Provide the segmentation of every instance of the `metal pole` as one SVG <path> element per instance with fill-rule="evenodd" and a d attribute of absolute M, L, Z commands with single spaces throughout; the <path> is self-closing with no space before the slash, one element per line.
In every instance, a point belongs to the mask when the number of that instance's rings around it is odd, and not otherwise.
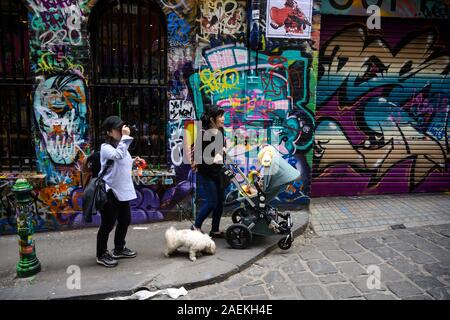
<path fill-rule="evenodd" d="M 29 277 L 34 275 L 41 271 L 41 266 L 35 251 L 35 243 L 33 239 L 34 227 L 32 219 L 33 217 L 33 201 L 31 196 L 32 186 L 28 183 L 26 179 L 18 179 L 11 189 L 15 197 L 17 224 L 17 228 L 19 239 L 19 252 L 20 256 L 19 261 L 16 267 L 17 275 L 19 277 Z"/>

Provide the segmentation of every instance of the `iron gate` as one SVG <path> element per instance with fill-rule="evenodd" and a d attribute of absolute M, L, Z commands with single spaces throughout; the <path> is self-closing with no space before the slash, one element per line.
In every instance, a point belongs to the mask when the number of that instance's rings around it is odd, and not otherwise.
<path fill-rule="evenodd" d="M 35 152 L 33 146 L 31 129 L 32 123 L 32 112 L 31 99 L 32 81 L 30 73 L 27 10 L 21 1 L 11 0 L 0 0 L 0 171 L 15 171 L 32 170 L 35 166 Z"/>
<path fill-rule="evenodd" d="M 91 104 L 93 112 L 93 129 L 94 145 L 97 149 L 101 142 L 101 122 L 108 116 L 113 114 L 118 115 L 131 124 L 132 135 L 136 138 L 130 149 L 131 154 L 141 156 L 154 165 L 166 165 L 166 124 L 167 120 L 166 101 L 167 86 L 166 81 L 166 39 L 164 15 L 158 5 L 151 1 L 143 0 L 107 0 L 98 2 L 93 11 L 90 24 L 90 28 L 93 68 L 92 82 L 90 86 L 91 94 Z"/>

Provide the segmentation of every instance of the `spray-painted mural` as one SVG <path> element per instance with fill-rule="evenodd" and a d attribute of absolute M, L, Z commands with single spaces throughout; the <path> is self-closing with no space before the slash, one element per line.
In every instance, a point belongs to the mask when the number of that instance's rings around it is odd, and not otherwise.
<path fill-rule="evenodd" d="M 28 0 L 29 14 L 31 70 L 36 77 L 36 85 L 33 99 L 35 147 L 38 171 L 46 174 L 45 187 L 35 190 L 38 196 L 36 202 L 39 215 L 37 219 L 37 229 L 57 229 L 69 223 L 81 208 L 76 206 L 75 190 L 79 189 L 80 179 L 79 169 L 81 162 L 89 151 L 88 122 L 89 113 L 88 106 L 88 92 L 86 81 L 85 69 L 78 54 L 84 45 L 82 26 L 86 18 L 86 1 L 78 0 Z"/>
<path fill-rule="evenodd" d="M 247 172 L 255 166 L 256 153 L 261 145 L 269 143 L 277 147 L 287 160 L 302 173 L 301 179 L 285 189 L 276 200 L 280 203 L 300 204 L 309 202 L 313 138 L 320 18 L 318 5 L 314 4 L 312 23 L 312 38 L 308 40 L 265 39 L 266 7 L 264 2 L 252 1 L 250 9 L 245 0 L 157 0 L 166 17 L 167 29 L 167 62 L 167 112 L 168 116 L 167 131 L 169 167 L 167 171 L 153 169 L 134 175 L 138 197 L 132 204 L 132 219 L 134 223 L 159 220 L 178 210 L 175 205 L 184 202 L 194 208 L 195 176 L 188 165 L 182 163 L 182 145 L 193 141 L 184 133 L 209 105 L 218 104 L 227 110 L 226 133 L 242 169 Z M 100 0 L 26 0 L 29 16 L 31 70 L 36 79 L 33 101 L 35 144 L 39 171 L 45 174 L 45 187 L 36 188 L 37 230 L 52 230 L 85 225 L 82 219 L 81 204 L 83 191 L 80 185 L 80 166 L 83 159 L 92 152 L 89 130 L 92 120 L 89 89 L 90 65 L 88 22 L 92 9 Z M 14 232 L 14 221 L 2 216 L 0 233 Z M 227 205 L 233 207 L 236 190 L 228 190 Z M 94 216 L 94 225 L 98 224 L 99 216 Z"/>
<path fill-rule="evenodd" d="M 38 170 L 45 174 L 45 187 L 41 186 L 35 189 L 36 195 L 35 204 L 38 214 L 35 221 L 36 230 L 54 230 L 69 227 L 85 226 L 82 216 L 82 199 L 83 191 L 80 185 L 80 172 L 81 162 L 91 151 L 89 132 L 91 108 L 89 104 L 89 60 L 87 23 L 91 10 L 99 0 L 28 0 L 29 17 L 31 70 L 36 78 L 36 85 L 33 97 L 34 131 Z M 197 25 L 196 19 L 197 7 L 196 1 L 166 1 L 158 1 L 166 14 L 169 48 L 168 58 L 170 69 L 169 82 L 172 111 L 178 106 L 180 107 L 173 119 L 189 118 L 189 103 L 183 102 L 187 97 L 187 85 L 185 81 L 192 70 L 193 50 L 186 52 L 186 48 L 192 48 L 193 35 Z M 131 203 L 133 223 L 161 220 L 181 201 L 191 195 L 195 188 L 195 177 L 185 165 L 173 165 L 166 171 L 155 169 L 147 170 L 134 176 L 138 198 Z M 3 214 L 0 218 L 0 234 L 16 232 L 14 217 L 0 209 Z M 99 225 L 98 214 L 89 226 Z M 15 176 L 7 175 L 4 178 L 13 181 Z M 190 112 L 194 111 L 191 103 Z"/>
<path fill-rule="evenodd" d="M 208 44 L 213 41 L 214 41 L 217 46 L 217 41 L 222 41 L 226 39 L 231 39 L 234 41 L 243 41 L 244 39 L 247 25 L 245 20 L 246 14 L 245 9 L 246 5 L 245 1 L 239 0 L 206 0 L 199 3 L 200 14 L 199 21 L 199 30 L 195 40 Z"/>
<path fill-rule="evenodd" d="M 450 190 L 449 128 L 450 100 L 450 39 L 444 21 L 415 21 L 414 30 L 398 21 L 385 19 L 382 21 L 383 33 L 372 34 L 363 24 L 345 26 L 340 31 L 322 30 L 315 136 L 313 196 L 401 192 L 440 191 Z M 343 25 L 344 19 L 327 16 L 326 22 L 331 26 Z"/>
<path fill-rule="evenodd" d="M 314 93 L 318 34 L 316 29 L 312 40 L 304 41 L 296 41 L 285 39 L 265 39 L 265 6 L 258 7 L 247 8 L 248 29 L 250 28 L 250 47 L 238 41 L 231 35 L 214 42 L 207 46 L 199 46 L 196 57 L 195 72 L 188 79 L 195 107 L 195 112 L 197 119 L 212 105 L 221 106 L 225 111 L 225 132 L 229 147 L 228 152 L 246 174 L 257 167 L 256 155 L 263 144 L 274 145 L 288 161 L 302 173 L 301 178 L 281 192 L 275 200 L 276 204 L 304 204 L 309 202 L 310 174 L 314 126 L 314 113 L 315 97 Z M 236 205 L 237 191 L 232 185 L 227 192 L 225 206 L 231 208 Z M 315 6 L 314 15 L 317 23 L 318 11 Z"/>
<path fill-rule="evenodd" d="M 47 156 L 52 163 L 62 165 L 68 165 L 73 164 L 78 154 L 82 150 L 87 138 L 87 114 L 86 87 L 83 79 L 79 74 L 69 72 L 51 76 L 46 79 L 40 78 L 41 81 L 36 90 L 33 107 L 35 115 L 36 123 L 39 133 L 40 138 L 38 151 L 45 151 L 46 155 L 39 154 L 38 164 L 43 164 Z M 53 170 L 50 171 L 49 168 L 39 168 L 51 175 Z"/>
<path fill-rule="evenodd" d="M 361 0 L 328 0 L 326 1 L 322 1 L 322 14 L 347 15 L 358 15 L 367 16 L 367 8 L 371 5 L 378 5 L 381 10 L 382 17 L 397 17 L 420 18 L 441 18 L 450 19 L 450 0 L 379 0 L 375 1 Z"/>

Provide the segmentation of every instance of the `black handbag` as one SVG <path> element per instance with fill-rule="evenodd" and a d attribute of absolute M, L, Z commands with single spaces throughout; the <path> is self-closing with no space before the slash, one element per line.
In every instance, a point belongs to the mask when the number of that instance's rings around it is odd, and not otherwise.
<path fill-rule="evenodd" d="M 83 199 L 83 214 L 85 222 L 89 223 L 92 222 L 92 215 L 96 214 L 98 210 L 102 210 L 108 201 L 105 181 L 103 179 L 104 176 L 113 163 L 113 160 L 108 160 L 105 168 L 98 177 L 91 178 L 88 184 L 85 189 Z"/>

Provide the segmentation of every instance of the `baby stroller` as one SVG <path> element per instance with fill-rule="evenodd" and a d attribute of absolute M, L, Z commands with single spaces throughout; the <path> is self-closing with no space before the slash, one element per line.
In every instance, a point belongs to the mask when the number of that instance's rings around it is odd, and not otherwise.
<path fill-rule="evenodd" d="M 277 209 L 269 205 L 270 201 L 277 195 L 283 186 L 290 183 L 299 178 L 300 173 L 285 160 L 281 156 L 275 148 L 271 146 L 265 146 L 258 154 L 258 161 L 261 165 L 261 172 L 254 171 L 249 174 L 249 179 L 235 163 L 225 163 L 225 173 L 230 178 L 232 183 L 236 186 L 241 196 L 237 199 L 242 205 L 232 213 L 232 218 L 233 224 L 226 229 L 225 237 L 227 242 L 232 248 L 239 249 L 243 249 L 248 247 L 252 240 L 252 235 L 260 235 L 265 236 L 277 234 L 286 236 L 279 240 L 278 245 L 281 249 L 286 250 L 290 248 L 294 238 L 291 230 L 293 225 L 292 219 L 289 213 L 282 214 L 277 211 Z M 241 182 L 237 179 L 237 175 L 241 177 Z"/>

